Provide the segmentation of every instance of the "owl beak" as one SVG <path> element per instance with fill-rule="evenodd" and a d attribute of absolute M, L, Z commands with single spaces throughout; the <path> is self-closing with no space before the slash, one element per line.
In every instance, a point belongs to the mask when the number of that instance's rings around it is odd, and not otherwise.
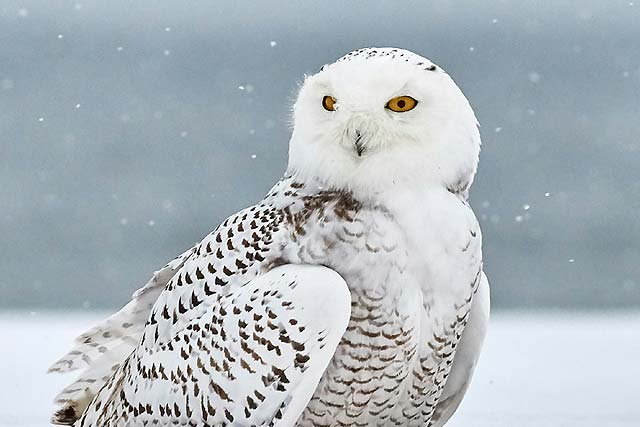
<path fill-rule="evenodd" d="M 354 146 L 359 157 L 361 157 L 363 152 L 364 152 L 365 146 L 364 148 L 365 142 L 363 136 L 363 134 L 358 130 L 356 130 L 354 134 Z"/>

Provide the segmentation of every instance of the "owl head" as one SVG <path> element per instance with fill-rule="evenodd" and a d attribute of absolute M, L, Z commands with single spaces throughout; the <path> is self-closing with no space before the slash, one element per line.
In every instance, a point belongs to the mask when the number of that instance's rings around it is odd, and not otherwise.
<path fill-rule="evenodd" d="M 374 195 L 381 192 L 420 188 L 441 187 L 466 194 L 476 172 L 480 147 L 480 139 L 477 121 L 468 101 L 453 80 L 440 68 L 427 59 L 408 51 L 394 48 L 366 48 L 351 52 L 331 64 L 323 66 L 317 74 L 305 78 L 294 106 L 294 128 L 290 144 L 288 172 L 307 180 L 316 180 L 327 186 L 351 191 L 363 195 Z"/>

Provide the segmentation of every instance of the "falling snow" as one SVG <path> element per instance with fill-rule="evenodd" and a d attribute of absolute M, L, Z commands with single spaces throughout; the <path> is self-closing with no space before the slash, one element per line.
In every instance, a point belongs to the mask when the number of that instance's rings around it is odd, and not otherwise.
<path fill-rule="evenodd" d="M 141 270 L 154 269 L 159 253 L 142 253 L 138 248 L 158 244 L 148 236 L 167 239 L 166 251 L 180 249 L 185 231 L 204 230 L 229 213 L 229 209 L 260 196 L 268 176 L 275 176 L 286 163 L 292 98 L 299 80 L 339 54 L 331 36 L 308 42 L 290 27 L 256 26 L 240 34 L 228 30 L 246 27 L 249 17 L 230 15 L 220 18 L 212 4 L 199 3 L 189 8 L 168 5 L 145 15 L 141 10 L 152 2 L 142 0 L 140 6 L 122 11 L 110 4 L 73 0 L 69 2 L 5 2 L 2 29 L 6 41 L 0 48 L 6 67 L 0 67 L 0 125 L 5 136 L 1 152 L 5 165 L 0 220 L 8 242 L 42 240 L 49 255 L 40 278 L 28 266 L 29 254 L 15 246 L 11 265 L 0 265 L 9 274 L 25 273 L 25 288 L 39 282 L 43 292 L 55 286 L 77 289 L 84 283 L 60 250 L 80 241 L 87 250 L 74 255 L 79 267 L 104 258 L 96 274 L 125 293 L 131 258 Z M 635 40 L 638 1 L 572 5 L 554 4 L 543 10 L 528 10 L 497 0 L 469 6 L 451 2 L 450 13 L 437 15 L 459 38 L 433 33 L 434 17 L 427 16 L 424 27 L 396 34 L 396 42 L 431 56 L 458 80 L 480 120 L 483 145 L 479 169 L 470 200 L 485 230 L 488 257 L 505 260 L 502 265 L 492 265 L 492 280 L 504 306 L 524 297 L 532 306 L 550 301 L 569 304 L 638 301 L 638 249 L 626 242 L 639 240 L 633 226 L 637 173 L 640 150 L 636 91 L 640 77 L 640 52 L 621 40 Z M 333 35 L 344 40 L 359 40 L 376 32 L 365 24 L 332 28 Z M 570 301 L 551 284 L 571 285 L 576 263 L 585 281 Z M 326 12 L 318 11 L 318 18 L 305 21 L 310 35 L 327 31 Z M 2 301 L 45 300 L 4 288 Z M 375 12 L 345 9 L 345 19 L 372 20 Z M 82 305 L 82 297 L 71 292 L 67 300 L 52 298 L 52 304 Z M 538 285 L 534 291 L 517 282 L 516 269 Z M 415 46 L 415 36 L 434 39 L 427 45 Z M 88 299 L 96 304 L 114 303 L 94 294 Z M 55 278 L 62 275 L 78 282 L 60 285 Z M 616 259 L 620 262 L 598 265 L 592 259 Z M 245 168 L 252 180 L 236 178 Z M 110 250 L 124 255 L 109 258 Z"/>
<path fill-rule="evenodd" d="M 541 79 L 541 75 L 538 73 L 533 71 L 528 74 L 528 78 L 531 83 L 539 83 Z"/>
<path fill-rule="evenodd" d="M 8 78 L 3 78 L 0 82 L 0 88 L 3 90 L 10 90 L 14 88 L 14 85 L 13 80 L 12 80 Z"/>

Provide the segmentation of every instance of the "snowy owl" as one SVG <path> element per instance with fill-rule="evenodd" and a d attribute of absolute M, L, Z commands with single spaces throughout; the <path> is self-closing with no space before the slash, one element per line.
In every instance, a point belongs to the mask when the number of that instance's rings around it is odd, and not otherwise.
<path fill-rule="evenodd" d="M 76 381 L 58 395 L 53 423 L 80 426 L 442 426 L 453 414 L 466 391 L 480 351 L 488 320 L 489 288 L 482 267 L 480 227 L 468 202 L 468 192 L 476 171 L 480 147 L 477 120 L 465 96 L 447 74 L 429 60 L 403 49 L 368 48 L 354 51 L 305 78 L 294 106 L 294 124 L 286 173 L 260 202 L 229 217 L 203 240 L 155 273 L 121 310 L 78 338 L 75 348 L 51 367 L 51 371 L 85 370 Z"/>

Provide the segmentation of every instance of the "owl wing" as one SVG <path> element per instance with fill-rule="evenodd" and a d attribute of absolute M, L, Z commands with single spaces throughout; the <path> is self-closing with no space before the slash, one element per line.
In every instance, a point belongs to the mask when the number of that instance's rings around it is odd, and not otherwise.
<path fill-rule="evenodd" d="M 79 425 L 104 427 L 120 425 L 131 415 L 142 425 L 147 421 L 167 424 L 194 421 L 198 425 L 252 425 L 293 426 L 313 394 L 349 322 L 351 297 L 345 281 L 335 272 L 325 267 L 287 264 L 273 269 L 219 296 L 201 316 L 192 319 L 169 340 L 152 346 L 141 343 L 91 403 Z"/>
<path fill-rule="evenodd" d="M 488 279 L 483 272 L 482 277 L 472 303 L 469 315 L 469 319 L 458 344 L 451 370 L 447 378 L 444 389 L 437 404 L 432 420 L 434 427 L 442 427 L 452 416 L 460 404 L 470 384 L 473 373 L 478 360 L 487 330 L 490 307 L 490 293 Z"/>
<path fill-rule="evenodd" d="M 294 217 L 289 208 L 296 201 L 298 185 L 285 178 L 277 184 L 263 201 L 228 218 L 197 245 L 187 252 L 149 284 L 134 294 L 134 301 L 113 318 L 91 331 L 86 338 L 91 338 L 89 346 L 74 350 L 53 367 L 57 371 L 89 366 L 81 378 L 65 390 L 57 400 L 64 406 L 54 415 L 53 422 L 61 424 L 72 424 L 85 410 L 98 391 L 118 378 L 133 383 L 144 380 L 145 372 L 121 374 L 131 359 L 130 354 L 143 356 L 161 351 L 170 359 L 183 356 L 168 349 L 175 338 L 185 333 L 189 327 L 203 327 L 208 324 L 205 320 L 227 295 L 233 294 L 276 266 L 287 263 L 290 255 L 301 249 L 296 235 L 309 233 L 299 223 L 303 218 Z M 128 331 L 113 347 L 104 345 L 103 340 L 118 334 L 124 328 Z M 87 411 L 96 411 L 95 406 L 90 406 Z"/>

